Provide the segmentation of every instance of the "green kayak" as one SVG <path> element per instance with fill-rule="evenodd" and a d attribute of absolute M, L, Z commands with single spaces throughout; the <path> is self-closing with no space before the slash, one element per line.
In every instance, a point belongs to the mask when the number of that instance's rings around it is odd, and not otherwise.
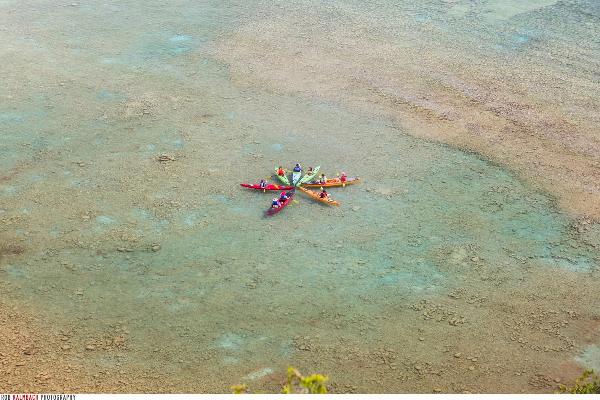
<path fill-rule="evenodd" d="M 318 178 L 318 175 L 317 175 L 320 169 L 320 166 L 318 166 L 313 169 L 313 173 L 310 175 L 307 174 L 302 177 L 298 183 L 298 185 L 301 185 L 310 181 L 314 180 Z"/>
<path fill-rule="evenodd" d="M 285 175 L 279 175 L 277 174 L 277 170 L 275 170 L 275 174 L 278 179 L 284 184 L 288 186 L 290 186 L 290 183 L 288 177 Z"/>

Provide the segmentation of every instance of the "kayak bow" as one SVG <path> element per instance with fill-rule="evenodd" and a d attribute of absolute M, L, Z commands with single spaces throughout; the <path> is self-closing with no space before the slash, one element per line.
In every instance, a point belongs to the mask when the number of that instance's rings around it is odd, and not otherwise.
<path fill-rule="evenodd" d="M 292 174 L 292 184 L 295 186 L 297 186 L 299 183 L 301 179 L 302 172 L 295 172 L 295 170 Z"/>

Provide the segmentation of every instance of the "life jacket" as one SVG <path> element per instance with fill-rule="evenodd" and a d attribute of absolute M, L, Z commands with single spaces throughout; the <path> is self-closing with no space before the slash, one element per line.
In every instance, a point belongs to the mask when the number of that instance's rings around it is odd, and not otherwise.
<path fill-rule="evenodd" d="M 280 177 L 281 176 L 285 175 L 285 170 L 283 168 L 279 168 L 281 169 L 278 169 L 277 173 Z"/>
<path fill-rule="evenodd" d="M 340 179 L 342 183 L 343 182 L 346 182 L 347 178 L 347 176 L 345 175 L 341 175 Z"/>
<path fill-rule="evenodd" d="M 273 199 L 272 204 L 272 206 L 278 206 L 279 204 L 279 200 L 277 199 Z"/>
<path fill-rule="evenodd" d="M 265 188 L 267 185 L 266 181 L 262 181 L 261 183 L 260 181 L 260 186 L 261 188 Z"/>
<path fill-rule="evenodd" d="M 325 198 L 329 195 L 325 192 L 321 192 L 319 196 L 321 197 L 319 198 Z"/>
<path fill-rule="evenodd" d="M 301 172 L 302 170 L 302 168 L 298 166 L 294 167 L 293 171 L 296 172 Z"/>

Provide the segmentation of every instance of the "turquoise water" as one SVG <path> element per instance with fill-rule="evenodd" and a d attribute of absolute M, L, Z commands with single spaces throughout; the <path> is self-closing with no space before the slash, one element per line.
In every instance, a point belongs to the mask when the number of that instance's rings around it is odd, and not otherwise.
<path fill-rule="evenodd" d="M 14 20 L 34 23 L 35 32 L 2 33 L 20 53 L 15 60 L 23 69 L 6 75 L 10 87 L 0 108 L 1 143 L 0 217 L 16 221 L 0 233 L 2 240 L 23 245 L 25 253 L 0 259 L 3 292 L 12 303 L 31 308 L 73 332 L 77 350 L 123 326 L 127 333 L 127 349 L 121 354 L 100 351 L 86 352 L 86 368 L 116 368 L 122 365 L 180 376 L 206 390 L 223 391 L 236 382 L 247 381 L 261 388 L 273 383 L 263 379 L 291 364 L 325 372 L 341 385 L 358 381 L 362 391 L 377 391 L 376 379 L 395 373 L 368 357 L 383 346 L 407 361 L 404 380 L 391 379 L 383 391 L 432 390 L 411 376 L 413 362 L 442 362 L 442 350 L 408 345 L 405 337 L 425 336 L 449 346 L 473 346 L 495 354 L 482 362 L 512 362 L 503 337 L 482 336 L 469 345 L 449 324 L 431 326 L 415 315 L 414 306 L 424 301 L 442 304 L 456 290 L 496 300 L 442 314 L 471 319 L 467 335 L 488 330 L 501 333 L 500 317 L 512 319 L 513 311 L 495 308 L 498 299 L 518 302 L 538 292 L 518 287 L 554 273 L 597 283 L 598 250 L 573 234 L 572 220 L 558 210 L 552 198 L 528 186 L 511 173 L 471 153 L 410 137 L 404 129 L 381 115 L 355 112 L 336 102 L 306 98 L 235 84 L 226 65 L 212 57 L 214 42 L 240 25 L 271 11 L 264 4 L 205 2 L 152 3 L 131 1 L 66 7 L 28 1 L 36 9 L 5 1 L 2 8 L 18 10 Z M 307 165 L 319 165 L 330 176 L 342 171 L 363 177 L 363 184 L 330 191 L 343 207 L 330 209 L 301 196 L 281 214 L 267 220 L 263 215 L 271 197 L 241 189 L 237 183 L 269 177 L 275 165 L 291 165 L 298 160 Z M 413 12 L 417 24 L 434 23 L 456 36 L 469 28 L 459 24 L 474 12 L 492 20 L 470 30 L 480 36 L 482 29 L 510 18 L 515 31 L 488 39 L 486 51 L 520 51 L 532 41 L 544 39 L 538 27 L 525 27 L 525 14 L 537 19 L 538 8 L 513 15 L 499 1 L 448 11 L 433 1 L 424 5 L 402 5 L 396 12 Z M 384 14 L 375 3 L 336 3 L 341 6 Z M 536 305 L 555 308 L 563 299 L 550 296 Z M 174 155 L 175 162 L 157 162 L 160 154 Z M 31 61 L 38 60 L 45 70 L 28 70 Z M 202 383 L 201 377 L 218 374 L 217 382 Z M 571 353 L 562 353 L 555 360 L 571 359 Z M 448 385 L 460 377 L 445 376 Z M 351 354 L 340 360 L 335 354 Z"/>

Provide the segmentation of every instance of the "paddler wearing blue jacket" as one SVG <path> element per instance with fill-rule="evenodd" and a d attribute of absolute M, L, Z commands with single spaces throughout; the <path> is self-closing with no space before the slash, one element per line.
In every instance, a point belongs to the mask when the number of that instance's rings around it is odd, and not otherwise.
<path fill-rule="evenodd" d="M 302 172 L 302 169 L 299 163 L 297 163 L 293 170 L 295 172 Z"/>

